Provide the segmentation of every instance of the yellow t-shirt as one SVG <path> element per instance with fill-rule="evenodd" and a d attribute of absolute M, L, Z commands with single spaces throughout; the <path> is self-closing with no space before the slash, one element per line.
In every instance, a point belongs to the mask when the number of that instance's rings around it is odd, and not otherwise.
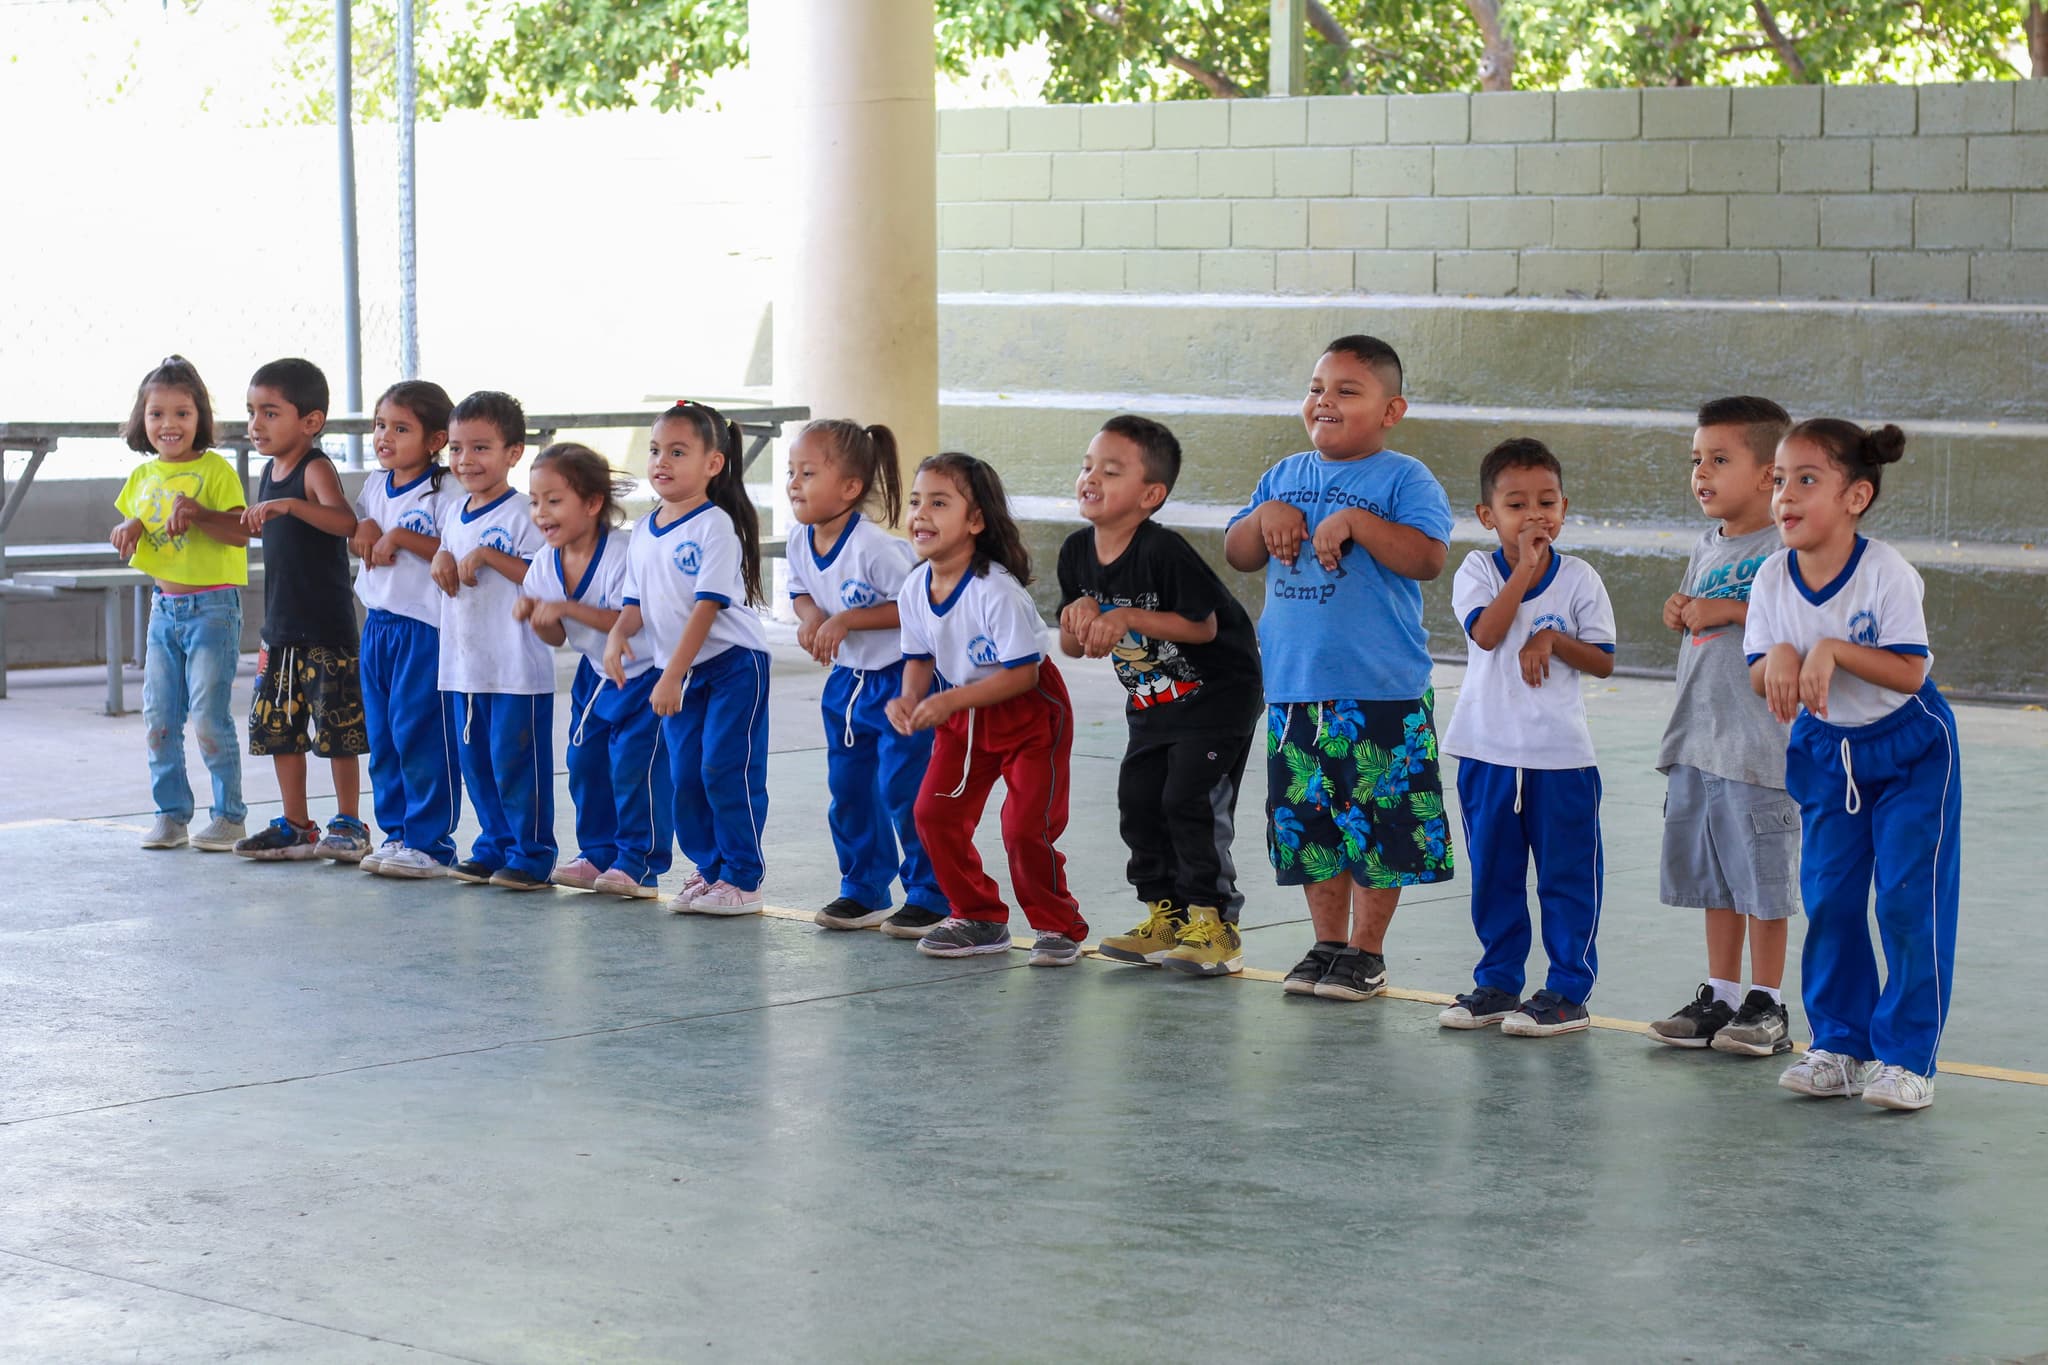
<path fill-rule="evenodd" d="M 172 537 L 164 527 L 180 492 L 211 510 L 231 510 L 246 507 L 245 491 L 234 467 L 219 454 L 207 450 L 194 459 L 174 463 L 155 457 L 132 470 L 116 503 L 119 511 L 140 521 L 144 530 L 131 560 L 133 567 L 156 578 L 193 586 L 245 585 L 248 579 L 246 547 L 227 545 L 196 528 Z"/>

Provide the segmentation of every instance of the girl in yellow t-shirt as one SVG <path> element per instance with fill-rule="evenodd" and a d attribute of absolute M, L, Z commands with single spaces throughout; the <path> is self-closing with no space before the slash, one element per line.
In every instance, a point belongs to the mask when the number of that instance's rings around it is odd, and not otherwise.
<path fill-rule="evenodd" d="M 126 561 L 155 579 L 147 637 L 143 705 L 155 820 L 141 846 L 166 849 L 186 845 L 195 800 L 185 772 L 184 727 L 189 713 L 212 782 L 211 822 L 188 841 L 204 851 L 228 851 L 245 834 L 239 739 L 229 711 L 242 634 L 241 589 L 247 582 L 247 534 L 239 520 L 246 496 L 234 467 L 212 450 L 213 424 L 209 395 L 194 366 L 174 354 L 142 378 L 123 435 L 130 448 L 153 457 L 131 472 L 115 504 L 125 517 L 112 531 L 111 542 Z"/>

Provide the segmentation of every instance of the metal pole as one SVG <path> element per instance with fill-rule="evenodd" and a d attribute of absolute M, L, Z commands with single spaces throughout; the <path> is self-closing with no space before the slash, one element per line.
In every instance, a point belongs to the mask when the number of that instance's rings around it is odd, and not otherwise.
<path fill-rule="evenodd" d="M 335 0 L 336 117 L 337 121 L 343 288 L 343 333 L 346 412 L 352 416 L 360 414 L 362 406 L 359 267 L 352 123 L 353 116 L 350 0 Z M 359 434 L 347 437 L 348 461 L 350 468 L 362 467 L 362 442 Z"/>
<path fill-rule="evenodd" d="M 414 0 L 398 0 L 398 150 L 400 329 L 400 370 L 403 378 L 416 379 L 419 373 L 416 287 L 415 149 L 414 132 L 417 92 L 414 47 Z"/>
<path fill-rule="evenodd" d="M 1269 97 L 1297 97 L 1306 93 L 1304 38 L 1306 19 L 1306 0 L 1270 0 Z"/>

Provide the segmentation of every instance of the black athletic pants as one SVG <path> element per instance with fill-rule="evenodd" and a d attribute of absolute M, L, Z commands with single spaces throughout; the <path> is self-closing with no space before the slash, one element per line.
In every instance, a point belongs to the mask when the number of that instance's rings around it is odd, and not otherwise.
<path fill-rule="evenodd" d="M 1126 874 L 1144 901 L 1169 899 L 1180 906 L 1205 905 L 1217 908 L 1226 922 L 1236 922 L 1243 902 L 1231 853 L 1236 802 L 1255 729 L 1236 733 L 1132 734 L 1121 768 L 1118 794 L 1121 834 L 1131 853 Z"/>

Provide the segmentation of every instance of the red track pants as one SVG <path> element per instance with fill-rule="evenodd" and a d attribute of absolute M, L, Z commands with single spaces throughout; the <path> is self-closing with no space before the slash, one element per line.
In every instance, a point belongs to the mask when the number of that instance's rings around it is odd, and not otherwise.
<path fill-rule="evenodd" d="M 1079 943 L 1089 930 L 1065 881 L 1065 860 L 1054 844 L 1067 824 L 1074 714 L 1062 678 L 1049 660 L 1043 660 L 1034 690 L 994 706 L 956 713 L 937 728 L 932 753 L 915 806 L 915 825 L 955 917 L 1006 923 L 1010 914 L 997 885 L 986 873 L 973 840 L 994 781 L 999 775 L 1008 788 L 1000 816 L 1013 888 L 1025 916 L 1035 931 L 1060 933 Z"/>

